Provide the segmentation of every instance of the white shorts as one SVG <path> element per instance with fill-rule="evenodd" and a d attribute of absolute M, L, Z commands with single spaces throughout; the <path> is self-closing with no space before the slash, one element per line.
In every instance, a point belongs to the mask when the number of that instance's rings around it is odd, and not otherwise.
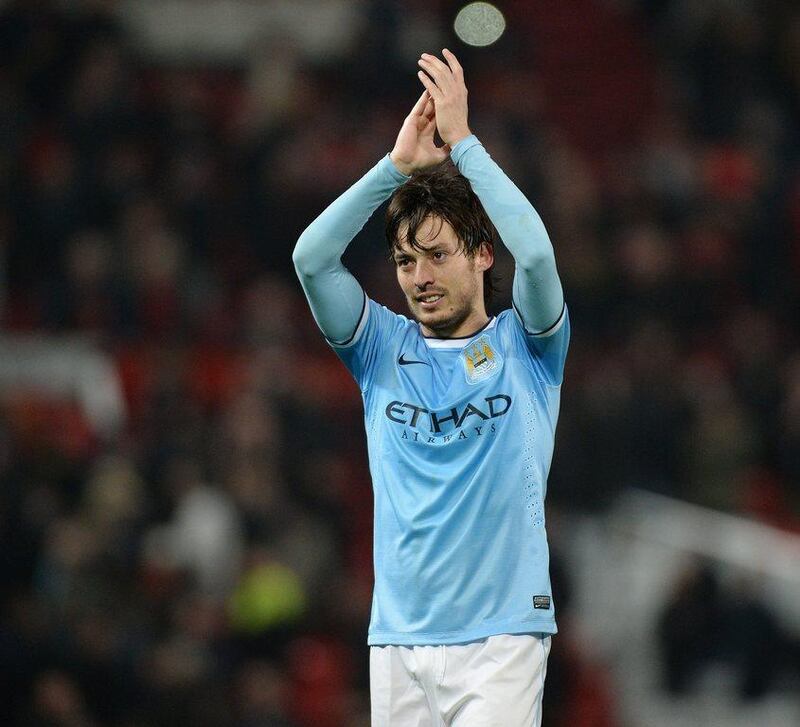
<path fill-rule="evenodd" d="M 552 637 L 535 635 L 496 635 L 483 640 L 462 645 L 420 646 L 370 646 L 371 727 L 540 727 L 542 715 L 541 707 L 547 660 Z"/>

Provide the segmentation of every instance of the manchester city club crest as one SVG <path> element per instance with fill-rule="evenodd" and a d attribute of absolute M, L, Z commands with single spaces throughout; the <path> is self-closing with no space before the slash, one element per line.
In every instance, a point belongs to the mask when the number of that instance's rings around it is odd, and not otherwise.
<path fill-rule="evenodd" d="M 491 345 L 488 336 L 484 335 L 472 342 L 462 350 L 461 355 L 465 370 L 466 379 L 468 383 L 475 384 L 488 378 L 498 372 L 502 365 L 502 357 Z"/>

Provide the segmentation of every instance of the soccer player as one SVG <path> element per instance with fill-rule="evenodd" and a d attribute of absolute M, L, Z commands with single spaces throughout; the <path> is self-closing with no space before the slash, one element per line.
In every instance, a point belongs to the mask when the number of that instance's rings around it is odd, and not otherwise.
<path fill-rule="evenodd" d="M 569 323 L 550 241 L 536 210 L 491 158 L 468 127 L 467 96 L 462 67 L 446 48 L 442 57 L 422 54 L 419 75 L 425 90 L 403 124 L 392 151 L 321 214 L 300 236 L 292 259 L 318 325 L 362 390 L 375 511 L 374 555 L 375 583 L 369 634 L 372 725 L 434 725 L 519 727 L 540 724 L 542 694 L 551 635 L 557 631 L 549 576 L 544 504 L 569 334 Z M 393 313 L 369 298 L 339 258 L 377 207 L 389 197 L 387 232 L 398 279 L 413 318 Z M 514 258 L 513 308 L 488 316 L 485 301 L 493 259 L 492 223 Z M 445 144 L 437 148 L 433 139 L 436 128 Z"/>

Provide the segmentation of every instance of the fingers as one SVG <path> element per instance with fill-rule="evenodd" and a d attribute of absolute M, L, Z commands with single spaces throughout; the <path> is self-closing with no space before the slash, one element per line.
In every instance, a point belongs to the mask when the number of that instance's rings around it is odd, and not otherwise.
<path fill-rule="evenodd" d="M 442 91 L 432 79 L 423 71 L 418 71 L 418 76 L 423 85 L 434 101 L 435 102 L 441 100 L 443 97 Z"/>
<path fill-rule="evenodd" d="M 421 53 L 420 66 L 425 62 L 435 69 L 442 72 L 451 72 L 450 67 L 434 55 L 426 53 Z"/>
<path fill-rule="evenodd" d="M 443 49 L 443 54 L 447 62 L 446 63 L 431 54 L 423 53 L 418 63 L 441 91 L 446 94 L 450 91 L 464 86 L 463 69 L 454 54 L 447 49 Z M 433 92 L 427 87 L 433 97 Z"/>
<path fill-rule="evenodd" d="M 435 119 L 431 118 L 426 121 L 424 125 L 419 131 L 420 137 L 433 137 L 436 127 Z"/>
<path fill-rule="evenodd" d="M 463 69 L 456 57 L 452 52 L 445 48 L 443 50 L 443 54 L 453 74 L 463 79 Z"/>
<path fill-rule="evenodd" d="M 411 111 L 410 115 L 420 115 L 424 113 L 424 109 L 426 109 L 428 104 L 431 103 L 430 99 L 430 95 L 426 89 L 415 104 Z"/>
<path fill-rule="evenodd" d="M 432 134 L 436 127 L 435 119 L 436 115 L 435 110 L 435 106 L 433 100 L 427 92 L 428 97 L 428 101 L 423 111 L 417 118 L 417 126 L 418 132 L 422 135 Z"/>
<path fill-rule="evenodd" d="M 428 123 L 435 120 L 435 115 L 436 115 L 434 102 L 427 90 L 425 92 L 427 98 L 427 102 L 424 108 L 417 117 L 417 127 L 420 129 L 425 128 Z"/>
<path fill-rule="evenodd" d="M 448 66 L 439 59 L 429 54 L 424 53 L 418 62 L 419 66 L 424 69 L 442 91 L 446 90 L 453 83 L 453 74 L 449 66 Z"/>

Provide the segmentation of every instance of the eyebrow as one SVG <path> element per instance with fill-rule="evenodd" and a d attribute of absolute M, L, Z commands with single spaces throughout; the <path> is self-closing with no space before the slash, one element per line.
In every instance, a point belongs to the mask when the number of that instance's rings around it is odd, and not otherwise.
<path fill-rule="evenodd" d="M 416 254 L 430 254 L 441 251 L 447 251 L 447 245 L 444 243 L 437 243 L 430 247 L 424 247 L 421 251 L 413 248 L 408 252 L 397 249 L 393 256 L 395 260 L 412 257 Z"/>

